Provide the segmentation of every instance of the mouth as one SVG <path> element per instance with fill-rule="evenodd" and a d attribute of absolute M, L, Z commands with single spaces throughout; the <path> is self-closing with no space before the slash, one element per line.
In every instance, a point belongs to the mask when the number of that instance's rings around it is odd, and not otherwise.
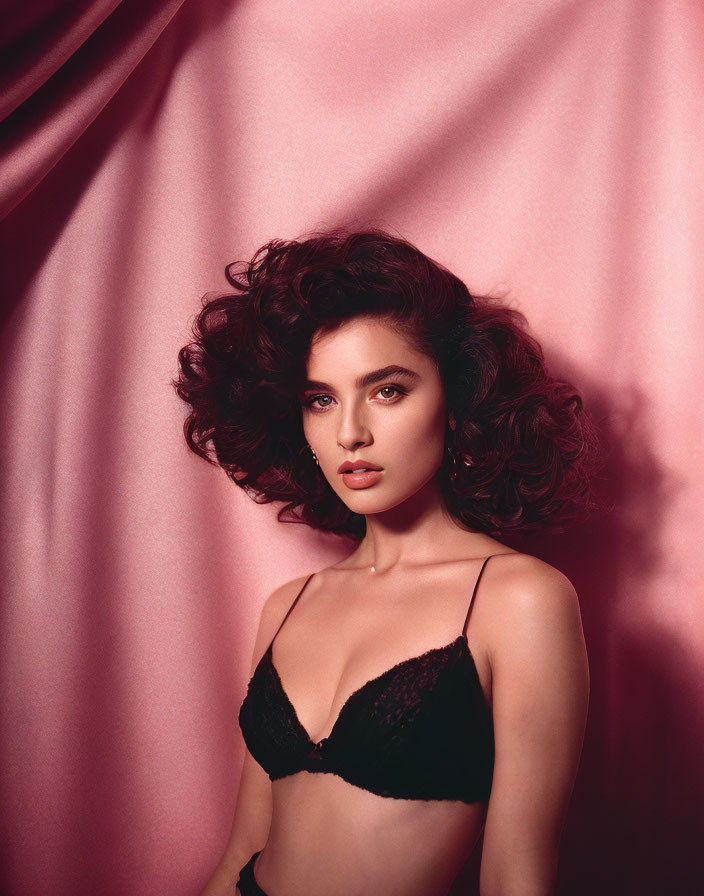
<path fill-rule="evenodd" d="M 361 460 L 352 462 L 347 461 L 340 465 L 337 472 L 342 474 L 355 472 L 378 472 L 384 469 L 375 464 Z"/>
<path fill-rule="evenodd" d="M 375 469 L 358 467 L 353 470 L 346 470 L 342 472 L 342 481 L 348 488 L 355 489 L 360 489 L 372 486 L 382 479 L 382 469 Z"/>

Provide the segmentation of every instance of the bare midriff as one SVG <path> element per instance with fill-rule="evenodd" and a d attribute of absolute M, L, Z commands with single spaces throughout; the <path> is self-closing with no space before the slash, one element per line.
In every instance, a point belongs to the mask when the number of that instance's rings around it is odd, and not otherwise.
<path fill-rule="evenodd" d="M 468 804 L 461 801 L 399 799 L 380 796 L 350 784 L 334 774 L 302 772 L 272 782 L 273 808 L 269 838 L 255 865 L 255 880 L 269 896 L 444 896 L 474 847 L 483 827 L 486 813 L 487 802 Z"/>

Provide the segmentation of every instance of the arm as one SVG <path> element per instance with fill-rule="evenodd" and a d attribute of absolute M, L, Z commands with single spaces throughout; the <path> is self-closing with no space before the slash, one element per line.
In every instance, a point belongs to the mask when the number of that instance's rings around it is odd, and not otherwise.
<path fill-rule="evenodd" d="M 489 651 L 492 674 L 492 694 L 496 752 L 493 785 L 487 813 L 480 879 L 480 896 L 551 896 L 554 892 L 561 835 L 578 768 L 585 729 L 589 695 L 588 663 L 577 596 L 571 584 L 560 572 L 533 557 L 519 555 L 498 574 L 494 622 Z"/>
<path fill-rule="evenodd" d="M 239 786 L 233 823 L 225 852 L 201 896 L 234 896 L 239 893 L 236 884 L 239 872 L 254 852 L 263 848 L 267 840 L 271 819 L 272 805 L 271 782 L 267 774 L 258 764 L 245 747 L 245 756 Z M 304 582 L 305 576 L 287 583 L 272 593 L 264 603 L 254 646 L 250 677 L 270 643 L 284 616 Z"/>

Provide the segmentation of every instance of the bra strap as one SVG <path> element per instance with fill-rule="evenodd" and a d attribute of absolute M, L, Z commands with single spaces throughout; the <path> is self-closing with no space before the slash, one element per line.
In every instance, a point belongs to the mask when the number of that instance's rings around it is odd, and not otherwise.
<path fill-rule="evenodd" d="M 462 634 L 466 640 L 466 630 L 474 600 L 484 570 L 489 560 L 494 555 L 490 555 L 485 558 L 476 581 L 463 627 Z"/>
<path fill-rule="evenodd" d="M 311 573 L 311 574 L 301 588 L 295 598 L 279 626 L 270 643 L 270 648 L 273 643 L 275 639 L 289 615 L 303 592 L 308 584 L 315 574 L 316 573 Z"/>

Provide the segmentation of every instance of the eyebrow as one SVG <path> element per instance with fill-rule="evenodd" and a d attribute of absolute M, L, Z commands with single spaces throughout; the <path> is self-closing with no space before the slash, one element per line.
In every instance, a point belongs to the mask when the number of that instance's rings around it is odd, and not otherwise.
<path fill-rule="evenodd" d="M 420 379 L 420 375 L 416 372 L 399 365 L 388 365 L 388 366 L 369 372 L 359 377 L 355 381 L 356 388 L 365 388 L 383 379 L 394 376 L 404 376 L 414 380 Z M 329 384 L 324 382 L 311 380 L 304 380 L 302 387 L 302 391 L 307 391 L 312 389 L 333 391 L 333 387 Z"/>

